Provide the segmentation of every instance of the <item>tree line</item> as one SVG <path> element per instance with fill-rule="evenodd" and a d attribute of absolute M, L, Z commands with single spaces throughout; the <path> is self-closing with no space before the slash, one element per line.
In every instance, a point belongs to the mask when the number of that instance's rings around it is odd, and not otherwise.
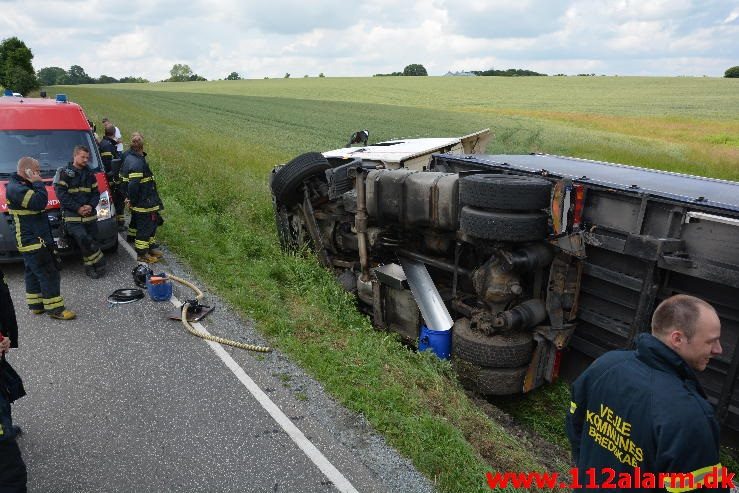
<path fill-rule="evenodd" d="M 25 95 L 41 86 L 116 83 L 146 83 L 150 81 L 140 76 L 130 76 L 119 78 L 103 75 L 97 78 L 89 76 L 81 66 L 73 65 L 67 70 L 60 67 L 45 67 L 36 72 L 32 66 L 33 54 L 23 41 L 16 37 L 10 37 L 0 41 L 0 86 Z M 207 79 L 197 74 L 186 64 L 174 64 L 170 72 L 170 77 L 162 82 L 175 82 L 206 81 Z M 477 76 L 545 76 L 547 75 L 524 69 L 514 69 L 500 70 L 491 69 L 483 71 L 471 71 Z M 394 72 L 387 74 L 376 74 L 373 76 L 428 76 L 427 70 L 420 64 L 411 64 L 406 66 L 402 72 Z M 724 78 L 739 78 L 739 65 L 725 70 Z M 236 72 L 232 72 L 226 76 L 224 80 L 241 80 L 242 76 Z M 284 77 L 289 78 L 291 74 L 287 73 Z M 324 77 L 323 72 L 318 77 Z"/>

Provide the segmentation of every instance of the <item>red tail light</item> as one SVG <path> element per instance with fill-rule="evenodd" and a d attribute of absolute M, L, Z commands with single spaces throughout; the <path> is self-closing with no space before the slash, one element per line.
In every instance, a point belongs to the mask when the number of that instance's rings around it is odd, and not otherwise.
<path fill-rule="evenodd" d="M 585 190 L 583 185 L 576 184 L 573 187 L 574 204 L 573 213 L 573 227 L 580 227 L 582 220 L 582 215 L 584 206 Z"/>

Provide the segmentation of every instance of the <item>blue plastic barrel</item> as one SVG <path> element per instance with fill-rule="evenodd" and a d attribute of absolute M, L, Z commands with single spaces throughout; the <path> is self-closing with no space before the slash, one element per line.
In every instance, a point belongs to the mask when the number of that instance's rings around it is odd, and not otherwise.
<path fill-rule="evenodd" d="M 173 289 L 171 281 L 167 280 L 163 283 L 155 284 L 150 283 L 148 277 L 146 284 L 148 293 L 150 297 L 153 301 L 169 301 L 172 295 Z M 163 274 L 159 274 L 159 277 L 167 278 Z"/>
<path fill-rule="evenodd" d="M 422 324 L 419 338 L 418 351 L 424 351 L 429 348 L 441 359 L 450 359 L 452 337 L 451 334 L 451 330 L 447 330 L 439 331 L 431 329 Z"/>

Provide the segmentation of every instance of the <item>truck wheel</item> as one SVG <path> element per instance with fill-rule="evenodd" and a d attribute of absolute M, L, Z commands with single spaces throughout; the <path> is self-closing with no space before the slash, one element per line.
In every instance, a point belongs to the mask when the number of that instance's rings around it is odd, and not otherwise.
<path fill-rule="evenodd" d="M 457 321 L 454 325 L 452 334 L 454 356 L 473 364 L 485 367 L 514 368 L 527 365 L 530 361 L 533 350 L 533 337 L 531 333 L 520 331 L 512 331 L 507 333 L 490 336 L 484 335 L 471 329 L 469 319 L 464 318 Z"/>
<path fill-rule="evenodd" d="M 460 228 L 463 233 L 478 238 L 492 240 L 515 242 L 535 241 L 545 239 L 547 235 L 548 221 L 547 215 L 542 212 L 514 213 L 485 211 L 467 206 L 463 206 L 460 217 Z"/>
<path fill-rule="evenodd" d="M 522 211 L 544 209 L 550 206 L 551 183 L 544 179 L 534 177 L 493 174 L 475 174 L 459 179 L 459 195 L 461 204 L 486 209 L 490 209 L 514 211 Z"/>
<path fill-rule="evenodd" d="M 455 358 L 452 363 L 462 385 L 467 389 L 484 396 L 491 395 L 508 395 L 521 393 L 523 390 L 524 379 L 529 366 L 524 366 L 517 368 L 487 368 L 475 365 Z"/>
<path fill-rule="evenodd" d="M 273 194 L 278 203 L 289 207 L 301 201 L 302 197 L 301 193 L 304 180 L 312 176 L 319 175 L 323 175 L 323 171 L 330 168 L 330 164 L 322 154 L 317 152 L 309 152 L 296 157 L 276 172 L 272 180 L 271 186 Z"/>

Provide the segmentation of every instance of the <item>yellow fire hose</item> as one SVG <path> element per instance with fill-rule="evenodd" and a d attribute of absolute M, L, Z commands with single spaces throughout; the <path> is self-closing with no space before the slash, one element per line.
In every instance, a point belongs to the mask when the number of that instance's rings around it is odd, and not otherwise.
<path fill-rule="evenodd" d="M 190 305 L 189 302 L 185 302 L 182 307 L 181 318 L 183 324 L 188 331 L 192 334 L 203 339 L 222 344 L 227 345 L 241 349 L 258 352 L 271 352 L 272 348 L 244 343 L 224 338 L 200 331 L 194 328 L 187 319 L 187 311 Z M 196 300 L 202 299 L 203 293 L 198 287 L 188 281 L 168 273 L 166 273 L 167 278 L 179 283 L 193 290 L 196 294 Z"/>

